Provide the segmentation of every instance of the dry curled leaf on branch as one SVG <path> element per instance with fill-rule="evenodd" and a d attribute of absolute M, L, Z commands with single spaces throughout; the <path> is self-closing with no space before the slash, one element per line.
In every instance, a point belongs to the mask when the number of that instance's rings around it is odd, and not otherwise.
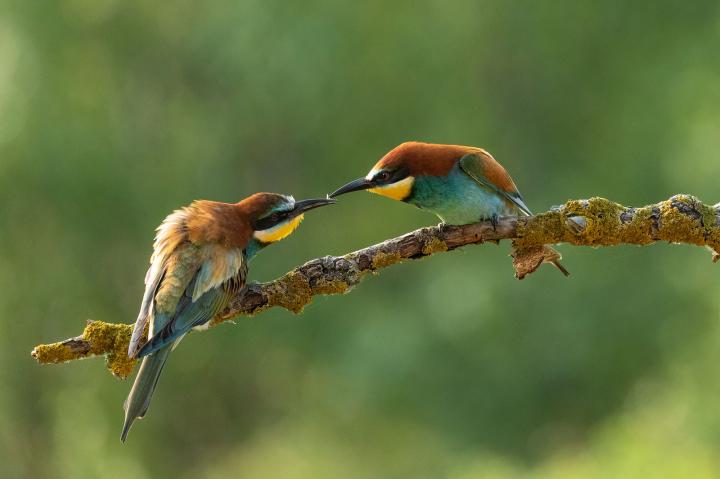
<path fill-rule="evenodd" d="M 544 263 L 556 265 L 566 276 L 570 274 L 558 263 L 562 258 L 559 252 L 544 245 L 540 245 L 518 246 L 514 240 L 511 255 L 516 278 L 522 280 L 528 275 L 534 272 Z"/>
<path fill-rule="evenodd" d="M 626 207 L 603 198 L 570 201 L 545 213 L 530 217 L 502 217 L 494 224 L 489 221 L 460 226 L 442 225 L 424 228 L 342 256 L 327 256 L 309 261 L 271 282 L 247 285 L 212 322 L 211 327 L 239 316 L 250 316 L 277 305 L 298 314 L 315 296 L 347 293 L 367 275 L 389 266 L 411 259 L 417 259 L 469 245 L 506 239 L 513 239 L 513 262 L 518 279 L 533 272 L 544 262 L 558 261 L 557 252 L 545 245 L 561 243 L 594 247 L 624 244 L 647 245 L 659 240 L 708 247 L 716 262 L 720 256 L 720 203 L 710 206 L 689 195 L 676 195 L 667 200 L 640 208 Z M 136 362 L 126 355 L 132 325 L 90 321 L 82 335 L 59 342 L 37 346 L 31 353 L 40 363 L 58 363 L 100 355 L 106 356 L 108 368 L 117 376 L 124 378 L 130 374 Z"/>

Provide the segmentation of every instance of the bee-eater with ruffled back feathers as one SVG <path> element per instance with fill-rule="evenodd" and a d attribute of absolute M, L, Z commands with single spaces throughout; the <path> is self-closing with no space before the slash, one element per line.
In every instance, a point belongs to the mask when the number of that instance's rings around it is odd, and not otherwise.
<path fill-rule="evenodd" d="M 210 201 L 198 201 L 169 215 L 158 228 L 150 266 L 145 279 L 145 292 L 131 338 L 128 351 L 130 357 L 144 358 L 125 404 L 125 419 L 121 437 L 123 443 L 134 420 L 145 415 L 162 369 L 173 347 L 192 329 L 204 326 L 227 306 L 230 299 L 245 285 L 248 268 L 246 263 L 261 249 L 290 235 L 303 219 L 306 211 L 335 202 L 330 199 L 313 199 L 296 202 L 292 197 L 273 193 L 257 193 L 235 204 Z M 149 326 L 148 340 L 140 345 L 147 324 Z"/>
<path fill-rule="evenodd" d="M 500 216 L 531 215 L 513 180 L 504 168 L 485 150 L 475 147 L 414 142 L 406 142 L 393 149 L 378 161 L 368 174 L 341 187 L 329 196 L 334 197 L 354 191 L 365 190 L 411 204 L 434 213 L 445 223 L 455 225 L 468 224 L 490 219 L 495 225 Z M 565 274 L 570 273 L 556 260 L 552 263 Z"/>

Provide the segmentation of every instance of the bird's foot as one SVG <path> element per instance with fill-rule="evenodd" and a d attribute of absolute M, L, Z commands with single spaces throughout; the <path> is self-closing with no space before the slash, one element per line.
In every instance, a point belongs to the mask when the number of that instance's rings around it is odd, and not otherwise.
<path fill-rule="evenodd" d="M 499 217 L 497 214 L 493 214 L 490 218 L 490 221 L 493 227 L 493 231 L 497 232 L 497 226 L 499 223 Z"/>
<path fill-rule="evenodd" d="M 451 226 L 444 222 L 440 222 L 437 226 L 438 229 L 441 234 L 446 234 L 451 228 Z"/>

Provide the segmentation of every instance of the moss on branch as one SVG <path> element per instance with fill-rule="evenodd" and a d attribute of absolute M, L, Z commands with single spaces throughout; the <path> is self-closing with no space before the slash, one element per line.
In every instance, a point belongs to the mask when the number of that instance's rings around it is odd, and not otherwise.
<path fill-rule="evenodd" d="M 36 346 L 30 354 L 40 363 L 61 363 L 84 358 L 105 355 L 107 368 L 117 377 L 125 378 L 131 373 L 137 360 L 127 357 L 127 352 L 131 333 L 133 328 L 133 324 L 116 324 L 89 320 L 81 336 L 55 343 Z"/>

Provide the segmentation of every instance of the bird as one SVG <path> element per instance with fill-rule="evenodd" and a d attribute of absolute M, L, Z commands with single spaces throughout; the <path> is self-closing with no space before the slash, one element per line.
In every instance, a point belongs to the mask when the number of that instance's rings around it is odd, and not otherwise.
<path fill-rule="evenodd" d="M 203 329 L 214 316 L 225 308 L 232 297 L 244 287 L 248 270 L 248 262 L 263 248 L 288 236 L 297 228 L 307 211 L 334 203 L 333 199 L 326 198 L 295 201 L 292 196 L 261 192 L 252 195 L 236 203 L 198 200 L 168 215 L 157 229 L 148 271 L 145 277 L 145 289 L 138 316 L 129 342 L 128 357 L 143 358 L 139 370 L 124 406 L 125 415 L 121 438 L 124 443 L 135 419 L 145 416 L 164 365 L 172 349 L 193 328 Z M 148 340 L 142 343 L 146 327 L 148 331 Z"/>
<path fill-rule="evenodd" d="M 513 180 L 502 165 L 487 151 L 479 147 L 428 143 L 411 141 L 403 143 L 391 150 L 378 161 L 366 176 L 350 182 L 339 188 L 327 197 L 333 198 L 351 192 L 364 190 L 412 205 L 435 214 L 444 225 L 463 225 L 489 219 L 495 228 L 500 216 L 532 216 L 531 211 L 525 203 Z M 551 261 L 565 276 L 570 274 L 559 261 L 560 255 L 552 249 Z"/>

